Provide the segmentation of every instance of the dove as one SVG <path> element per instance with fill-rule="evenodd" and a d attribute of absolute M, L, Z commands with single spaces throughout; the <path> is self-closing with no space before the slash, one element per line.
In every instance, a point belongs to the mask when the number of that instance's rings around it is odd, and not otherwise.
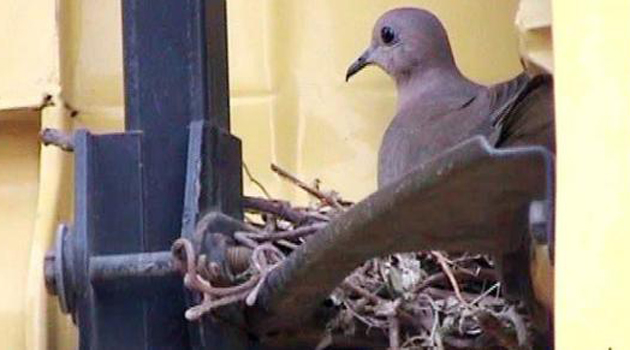
<path fill-rule="evenodd" d="M 415 8 L 399 8 L 388 11 L 377 20 L 372 32 L 371 44 L 347 70 L 346 81 L 366 67 L 372 65 L 378 66 L 394 80 L 397 91 L 396 113 L 384 133 L 378 155 L 377 187 L 381 188 L 401 178 L 410 171 L 471 137 L 482 135 L 493 147 L 502 148 L 537 145 L 544 147 L 555 155 L 555 138 L 553 80 L 550 75 L 529 76 L 524 72 L 509 80 L 491 85 L 477 83 L 464 76 L 457 66 L 445 28 L 437 17 L 428 11 Z M 525 249 L 512 258 L 502 259 L 497 262 L 505 295 L 522 299 L 533 307 L 532 296 L 551 313 L 553 309 L 553 268 L 546 262 L 541 262 L 537 255 Z M 540 320 L 543 336 L 541 348 L 550 348 L 552 343 L 547 321 L 549 317 L 544 311 L 535 317 Z M 551 255 L 554 241 L 552 231 L 548 238 Z M 530 275 L 531 279 L 526 275 L 535 270 L 544 272 Z"/>
<path fill-rule="evenodd" d="M 461 73 L 456 64 L 445 28 L 437 17 L 428 11 L 416 8 L 399 8 L 388 11 L 378 19 L 374 27 L 370 46 L 347 70 L 346 81 L 367 66 L 374 65 L 385 71 L 395 82 L 398 95 L 396 114 L 384 133 L 378 155 L 378 187 L 382 187 L 399 179 L 411 170 L 461 142 L 473 136 L 482 135 L 495 147 L 505 147 L 529 145 L 540 145 L 555 153 L 555 144 L 553 115 L 553 81 L 551 77 L 543 75 L 531 78 L 523 73 L 507 81 L 488 86 L 473 82 Z"/>

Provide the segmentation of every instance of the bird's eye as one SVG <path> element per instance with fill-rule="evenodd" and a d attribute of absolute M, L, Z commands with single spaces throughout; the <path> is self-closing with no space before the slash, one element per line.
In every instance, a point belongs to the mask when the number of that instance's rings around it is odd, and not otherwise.
<path fill-rule="evenodd" d="M 392 28 L 387 26 L 386 26 L 381 29 L 381 38 L 383 42 L 383 43 L 388 44 L 388 45 L 394 42 L 395 38 L 395 34 Z"/>

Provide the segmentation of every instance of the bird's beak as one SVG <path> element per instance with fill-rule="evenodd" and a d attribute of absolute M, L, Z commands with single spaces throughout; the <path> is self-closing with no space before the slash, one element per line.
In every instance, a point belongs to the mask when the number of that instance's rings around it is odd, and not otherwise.
<path fill-rule="evenodd" d="M 346 82 L 354 75 L 360 71 L 365 67 L 371 64 L 372 62 L 371 58 L 372 50 L 371 48 L 368 48 L 356 61 L 351 64 L 346 73 Z"/>

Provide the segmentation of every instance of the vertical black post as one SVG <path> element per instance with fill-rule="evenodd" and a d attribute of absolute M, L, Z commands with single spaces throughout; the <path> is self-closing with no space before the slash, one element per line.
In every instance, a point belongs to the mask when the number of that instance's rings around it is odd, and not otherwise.
<path fill-rule="evenodd" d="M 240 198 L 241 192 L 240 141 L 230 135 L 228 86 L 226 9 L 225 0 L 123 0 L 123 20 L 126 120 L 126 130 L 142 132 L 143 188 L 143 251 L 167 250 L 182 230 L 182 214 L 187 226 L 198 219 L 198 214 L 213 210 L 222 212 L 235 217 L 241 217 Z M 191 324 L 182 319 L 186 302 L 180 282 L 159 287 L 146 309 L 148 323 L 146 333 L 151 349 L 219 348 L 223 345 L 243 344 L 242 333 L 234 333 L 229 327 L 214 325 L 211 320 Z M 198 178 L 201 188 L 194 216 L 183 212 L 189 138 L 190 125 L 201 125 L 200 163 Z M 173 320 L 179 320 L 180 339 L 165 339 L 163 335 L 166 326 L 173 327 Z M 188 338 L 186 328 L 191 330 Z"/>
<path fill-rule="evenodd" d="M 145 193 L 146 231 L 151 233 L 146 240 L 146 248 L 151 251 L 166 249 L 179 234 L 182 212 L 189 124 L 195 120 L 203 120 L 229 132 L 229 113 L 225 0 L 123 0 L 123 16 L 126 124 L 126 129 L 143 131 L 143 152 L 145 183 Z"/>

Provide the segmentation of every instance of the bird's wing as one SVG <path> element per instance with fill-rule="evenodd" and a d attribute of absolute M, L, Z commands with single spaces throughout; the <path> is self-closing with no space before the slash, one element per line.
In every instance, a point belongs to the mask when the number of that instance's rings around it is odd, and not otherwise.
<path fill-rule="evenodd" d="M 441 152 L 466 138 L 465 134 L 459 129 L 473 129 L 472 121 L 468 127 L 465 120 L 461 121 L 456 119 L 459 113 L 475 100 L 476 95 L 469 93 L 452 96 L 427 103 L 423 101 L 418 101 L 410 108 L 399 110 L 388 127 L 383 136 L 379 151 L 378 170 L 378 182 L 379 188 L 386 184 L 394 181 L 417 166 L 424 163 Z"/>
<path fill-rule="evenodd" d="M 553 88 L 553 78 L 549 75 L 541 75 L 531 78 L 522 74 L 507 82 L 490 87 L 492 99 L 490 119 L 495 127 L 489 139 L 496 147 L 504 147 L 530 145 L 540 145 L 555 153 Z"/>

